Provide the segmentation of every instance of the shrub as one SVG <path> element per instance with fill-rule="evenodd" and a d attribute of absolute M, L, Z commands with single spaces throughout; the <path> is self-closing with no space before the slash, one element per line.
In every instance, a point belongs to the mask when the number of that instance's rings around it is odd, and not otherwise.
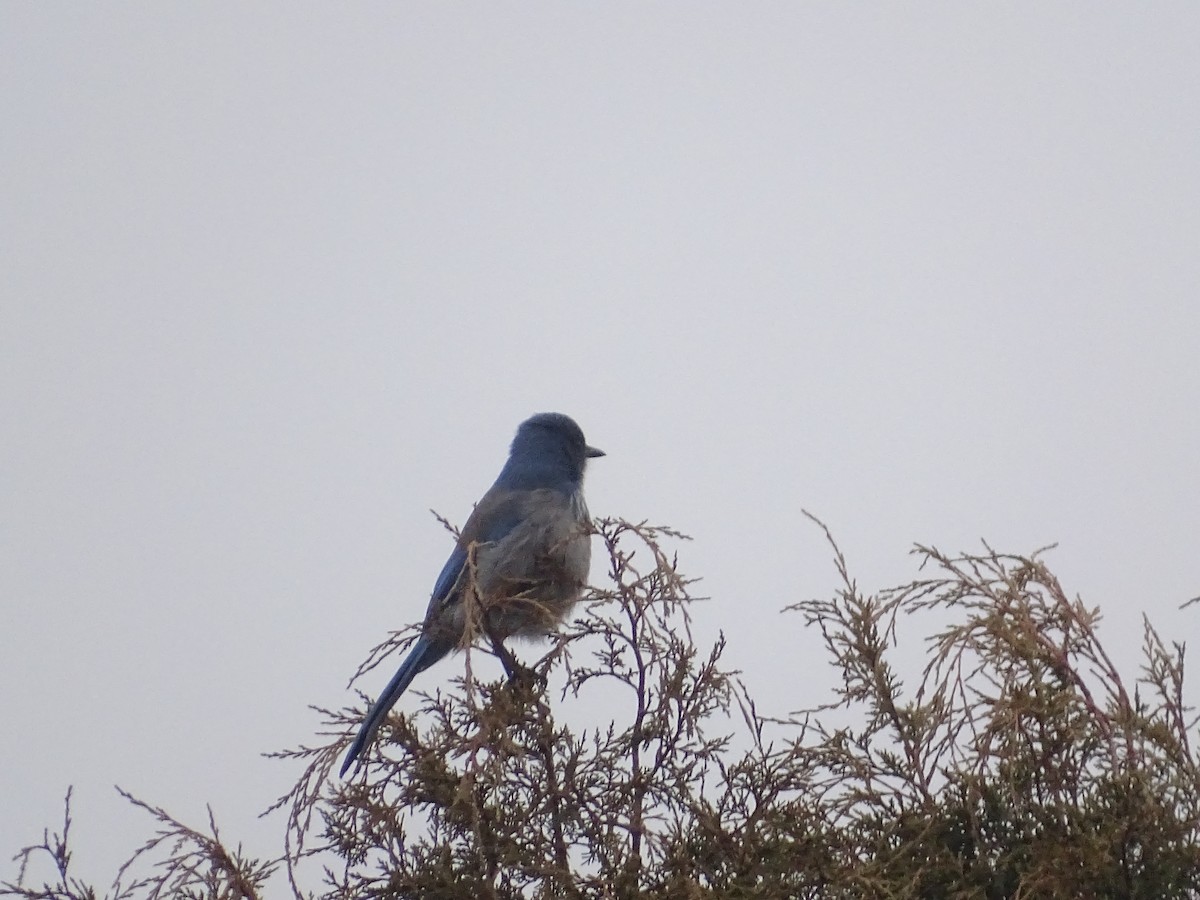
<path fill-rule="evenodd" d="M 110 897 L 264 897 L 272 874 L 285 870 L 295 896 L 334 898 L 751 898 L 1200 898 L 1200 765 L 1190 742 L 1198 724 L 1183 700 L 1183 647 L 1165 644 L 1146 621 L 1143 670 L 1130 691 L 1097 637 L 1098 612 L 1069 597 L 1036 553 L 1027 557 L 984 552 L 954 556 L 917 546 L 922 578 L 872 597 L 860 593 L 831 537 L 841 587 L 830 599 L 799 602 L 788 611 L 820 634 L 841 682 L 827 705 L 781 718 L 765 715 L 722 661 L 724 642 L 697 648 L 690 627 L 690 587 L 671 549 L 683 536 L 666 529 L 607 519 L 596 524 L 608 561 L 604 582 L 534 667 L 543 680 L 484 682 L 473 677 L 469 651 L 463 675 L 425 699 L 415 714 L 391 714 L 363 771 L 345 783 L 330 777 L 363 710 L 322 711 L 328 743 L 273 754 L 305 769 L 294 789 L 273 806 L 287 817 L 281 857 L 260 862 L 226 849 L 212 820 L 204 834 L 131 797 L 157 820 L 160 830 L 119 874 Z M 66 826 L 19 854 L 21 872 L 0 893 L 26 898 L 91 898 L 98 894 L 68 875 L 69 794 Z M 935 620 L 923 671 L 906 686 L 894 662 L 896 624 L 901 615 Z M 602 726 L 569 724 L 570 713 L 600 696 L 624 704 L 625 716 Z M 58 882 L 27 885 L 26 864 L 41 853 L 53 859 Z M 413 635 L 410 629 L 376 647 L 359 674 L 379 664 Z M 320 891 L 301 886 L 317 865 L 325 873 Z M 154 859 L 156 866 L 136 879 L 130 874 Z"/>

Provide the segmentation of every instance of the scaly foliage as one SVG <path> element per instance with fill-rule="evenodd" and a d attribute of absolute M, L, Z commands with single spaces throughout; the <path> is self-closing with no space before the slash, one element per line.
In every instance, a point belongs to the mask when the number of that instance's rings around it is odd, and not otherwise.
<path fill-rule="evenodd" d="M 619 521 L 596 523 L 609 563 L 604 585 L 534 667 L 538 677 L 497 684 L 474 678 L 469 651 L 464 675 L 409 714 L 392 713 L 365 768 L 350 782 L 330 778 L 362 710 L 324 711 L 328 743 L 274 754 L 305 769 L 295 788 L 273 806 L 287 817 L 284 852 L 266 863 L 224 849 L 214 824 L 202 835 L 132 797 L 159 822 L 160 832 L 135 854 L 134 866 L 158 854 L 153 873 L 125 883 L 134 867 L 123 868 L 109 897 L 258 898 L 275 869 L 284 868 L 297 898 L 660 898 L 668 900 L 711 898 L 1200 898 L 1200 762 L 1192 745 L 1198 724 L 1183 699 L 1183 647 L 1165 644 L 1146 621 L 1143 672 L 1128 687 L 1097 637 L 1098 612 L 1069 597 L 1040 558 L 985 552 L 954 556 L 917 546 L 923 577 L 872 597 L 861 594 L 830 537 L 842 586 L 830 599 L 800 602 L 789 609 L 818 633 L 842 681 L 828 704 L 783 718 L 765 716 L 721 660 L 724 644 L 698 649 L 691 634 L 689 585 L 668 545 L 683 538 L 672 531 Z M 68 875 L 69 804 L 64 831 L 20 852 L 21 872 L 0 893 L 32 900 L 90 900 L 101 895 Z M 922 673 L 907 686 L 895 662 L 895 625 L 901 616 L 936 620 Z M 615 721 L 572 727 L 570 714 L 596 706 L 626 709 Z M 51 859 L 57 878 L 37 887 L 27 884 L 27 864 L 38 855 Z M 412 631 L 398 633 L 371 653 L 361 675 L 412 639 Z M 319 893 L 301 887 L 316 864 L 325 874 Z"/>

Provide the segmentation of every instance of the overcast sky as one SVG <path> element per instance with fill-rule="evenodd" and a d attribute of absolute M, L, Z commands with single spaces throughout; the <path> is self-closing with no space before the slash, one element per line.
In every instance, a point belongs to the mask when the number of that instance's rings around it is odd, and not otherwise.
<path fill-rule="evenodd" d="M 343 705 L 348 675 L 388 630 L 419 619 L 450 543 L 430 507 L 461 523 L 498 471 L 517 423 L 537 410 L 569 412 L 608 455 L 592 465 L 587 489 L 593 513 L 668 524 L 695 536 L 680 561 L 713 599 L 695 611 L 700 635 L 728 634 L 728 655 L 768 713 L 818 702 L 829 679 L 817 637 L 778 609 L 837 587 L 829 550 L 801 507 L 827 521 L 867 591 L 913 578 L 912 542 L 1024 552 L 1058 541 L 1048 560 L 1067 588 L 1106 612 L 1102 631 L 1132 679 L 1143 612 L 1175 640 L 1200 635 L 1200 612 L 1176 607 L 1200 591 L 1200 4 L 289 4 L 6 4 L 0 10 L 0 415 L 0 743 L 0 858 L 59 823 L 62 793 L 74 784 L 79 874 L 104 880 L 151 829 L 111 791 L 115 783 L 199 826 L 210 802 L 228 838 L 276 854 L 283 820 L 254 818 L 298 773 L 258 754 L 316 740 L 310 704 Z M 452 659 L 420 677 L 429 690 L 462 670 Z"/>

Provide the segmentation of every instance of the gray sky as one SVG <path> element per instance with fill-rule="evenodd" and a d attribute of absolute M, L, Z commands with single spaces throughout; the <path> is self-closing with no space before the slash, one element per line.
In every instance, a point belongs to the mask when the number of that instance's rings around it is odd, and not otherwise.
<path fill-rule="evenodd" d="M 1132 679 L 1144 611 L 1174 640 L 1199 634 L 1198 612 L 1175 607 L 1200 591 L 1200 123 L 1200 5 L 1122 4 L 391 5 L 5 4 L 0 12 L 0 240 L 3 268 L 0 320 L 0 697 L 0 855 L 56 826 L 66 785 L 75 784 L 79 874 L 103 878 L 151 829 L 111 791 L 115 782 L 198 826 L 210 801 L 228 837 L 273 854 L 283 822 L 254 818 L 297 774 L 257 754 L 314 740 L 311 704 L 342 705 L 349 673 L 386 631 L 419 618 L 450 543 L 428 508 L 461 522 L 498 471 L 516 423 L 537 410 L 567 411 L 607 453 L 588 478 L 592 512 L 669 524 L 695 536 L 680 558 L 713 600 L 695 611 L 701 635 L 729 634 L 728 655 L 768 712 L 817 702 L 828 679 L 817 638 L 778 608 L 835 589 L 830 553 L 801 506 L 829 523 L 866 590 L 912 578 L 911 543 L 1026 552 L 1058 540 L 1048 560 L 1068 589 L 1105 609 L 1104 634 Z M 450 660 L 421 677 L 431 689 L 462 669 Z"/>

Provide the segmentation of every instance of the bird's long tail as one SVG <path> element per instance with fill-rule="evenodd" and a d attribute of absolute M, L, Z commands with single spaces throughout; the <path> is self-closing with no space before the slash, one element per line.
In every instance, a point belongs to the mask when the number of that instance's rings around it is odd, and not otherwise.
<path fill-rule="evenodd" d="M 368 713 L 359 730 L 348 752 L 339 774 L 343 777 L 372 741 L 379 727 L 392 707 L 410 684 L 415 676 L 447 654 L 447 649 L 437 647 L 427 636 L 423 635 L 419 639 Z"/>

